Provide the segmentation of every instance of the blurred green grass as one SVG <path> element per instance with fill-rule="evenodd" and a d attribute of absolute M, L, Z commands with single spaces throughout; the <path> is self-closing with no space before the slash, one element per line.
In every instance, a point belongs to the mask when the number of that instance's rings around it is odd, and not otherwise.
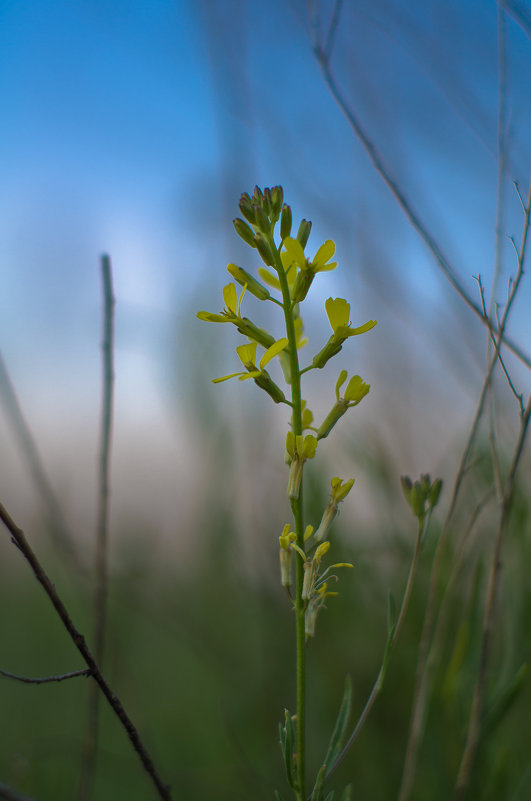
<path fill-rule="evenodd" d="M 139 729 L 165 782 L 171 783 L 175 799 L 233 801 L 272 799 L 275 787 L 287 795 L 276 731 L 285 707 L 294 707 L 293 633 L 290 607 L 274 575 L 278 532 L 271 532 L 271 558 L 260 581 L 242 562 L 238 537 L 228 508 L 211 508 L 202 546 L 184 567 L 146 558 L 145 545 L 137 549 L 120 536 L 119 568 L 111 582 L 105 674 Z M 369 531 L 353 530 L 345 517 L 338 518 L 333 538 L 342 544 L 334 551 L 356 567 L 340 576 L 340 594 L 318 618 L 316 639 L 309 644 L 308 720 L 308 765 L 317 767 L 327 744 L 348 672 L 353 682 L 353 716 L 359 715 L 377 674 L 385 641 L 388 592 L 400 597 L 415 537 L 415 523 L 399 513 L 396 525 L 382 537 L 371 537 Z M 412 801 L 451 798 L 462 751 L 478 653 L 489 551 L 495 518 L 494 506 L 484 514 L 447 606 L 436 657 L 435 681 Z M 41 801 L 70 801 L 76 794 L 85 720 L 88 679 L 80 678 L 57 684 L 30 686 L 0 678 L 0 780 Z M 419 640 L 439 522 L 434 517 L 425 545 L 410 608 L 382 693 L 356 744 L 330 784 L 339 789 L 352 781 L 355 799 L 391 799 L 397 796 L 406 741 Z M 6 537 L 1 549 L 3 581 L 0 586 L 0 667 L 26 675 L 50 675 L 84 667 L 43 592 Z M 531 609 L 529 523 L 529 499 L 523 477 L 517 489 L 504 555 L 505 580 L 499 602 L 487 692 L 490 705 L 529 657 Z M 520 692 L 482 743 L 469 799 L 522 801 L 530 796 L 529 722 L 531 709 L 529 682 L 525 680 Z M 102 698 L 100 747 L 93 797 L 99 801 L 148 799 L 157 797 L 121 726 Z M 90 587 L 47 552 L 42 560 L 80 630 L 90 638 Z M 325 501 L 326 482 L 313 472 L 308 497 L 310 519 L 317 517 Z M 391 469 L 385 463 L 373 471 L 387 507 L 402 503 L 397 484 L 380 480 Z M 448 581 L 465 512 L 461 511 L 444 557 L 442 586 Z"/>

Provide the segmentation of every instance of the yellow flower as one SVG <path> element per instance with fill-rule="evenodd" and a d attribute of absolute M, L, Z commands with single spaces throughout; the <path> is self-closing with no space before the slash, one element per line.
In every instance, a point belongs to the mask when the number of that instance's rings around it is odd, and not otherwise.
<path fill-rule="evenodd" d="M 343 342 L 349 337 L 365 333 L 373 328 L 378 322 L 372 319 L 360 327 L 351 327 L 349 319 L 350 315 L 350 304 L 345 300 L 341 298 L 334 299 L 329 297 L 325 303 L 325 307 L 327 314 L 333 333 L 324 347 L 314 358 L 312 362 L 312 367 L 317 368 L 323 368 L 326 362 L 341 350 Z"/>
<path fill-rule="evenodd" d="M 318 250 L 312 260 L 306 258 L 301 244 L 298 240 L 288 236 L 283 243 L 285 250 L 281 257 L 285 266 L 289 263 L 295 266 L 298 272 L 291 294 L 295 303 L 302 302 L 305 298 L 317 272 L 334 270 L 338 262 L 329 262 L 335 252 L 335 243 L 331 240 L 327 240 Z"/>
<path fill-rule="evenodd" d="M 264 367 L 289 344 L 287 338 L 281 338 L 267 349 L 260 360 L 258 368 L 256 365 L 256 357 L 257 343 L 255 342 L 245 344 L 237 347 L 236 350 L 237 354 L 245 368 L 246 372 L 239 372 L 218 378 L 213 379 L 213 383 L 219 383 L 227 380 L 236 377 L 241 381 L 249 379 L 253 379 L 258 386 L 266 391 L 276 403 L 284 402 L 285 398 L 284 393 L 273 381 Z"/>
<path fill-rule="evenodd" d="M 254 379 L 262 374 L 266 365 L 287 346 L 288 342 L 287 338 L 281 338 L 265 351 L 259 363 L 259 368 L 255 366 L 256 358 L 257 343 L 253 342 L 238 346 L 236 351 L 247 372 L 238 372 L 219 378 L 213 379 L 213 383 L 219 383 L 234 377 L 238 376 L 239 380 Z"/>
<path fill-rule="evenodd" d="M 305 436 L 299 435 L 295 436 L 292 430 L 287 432 L 286 443 L 286 460 L 290 467 L 288 483 L 288 497 L 293 500 L 299 498 L 300 487 L 302 479 L 303 469 L 303 465 L 306 460 L 314 457 L 317 445 L 317 438 L 309 433 Z"/>
<path fill-rule="evenodd" d="M 373 319 L 361 326 L 354 328 L 350 327 L 350 304 L 345 300 L 341 298 L 334 299 L 329 297 L 325 303 L 325 307 L 329 321 L 334 333 L 333 336 L 336 341 L 341 343 L 349 337 L 364 333 L 372 329 L 378 323 Z"/>
<path fill-rule="evenodd" d="M 223 296 L 225 303 L 225 308 L 220 314 L 216 314 L 204 311 L 198 312 L 196 316 L 201 320 L 205 321 L 226 323 L 224 322 L 230 322 L 238 324 L 242 320 L 240 312 L 241 302 L 248 286 L 244 285 L 241 293 L 239 299 L 238 298 L 235 284 L 230 283 L 223 288 Z"/>
<path fill-rule="evenodd" d="M 205 311 L 198 312 L 196 316 L 203 321 L 219 323 L 233 323 L 239 332 L 266 348 L 273 346 L 275 342 L 274 337 L 265 330 L 256 326 L 250 319 L 241 316 L 241 305 L 243 297 L 248 287 L 248 283 L 244 283 L 242 291 L 238 299 L 237 291 L 235 284 L 231 283 L 224 287 L 223 292 L 223 296 L 225 303 L 225 307 L 223 311 L 218 314 Z M 241 277 L 239 273 L 235 276 L 239 281 Z M 241 268 L 235 267 L 235 272 Z M 253 294 L 257 294 L 255 290 Z"/>
<path fill-rule="evenodd" d="M 364 382 L 359 375 L 353 376 L 348 383 L 343 398 L 340 397 L 340 390 L 347 378 L 348 374 L 346 370 L 342 370 L 337 380 L 335 390 L 336 398 L 336 402 L 318 430 L 316 438 L 321 439 L 327 437 L 331 430 L 348 409 L 357 405 L 368 393 L 371 386 Z"/>

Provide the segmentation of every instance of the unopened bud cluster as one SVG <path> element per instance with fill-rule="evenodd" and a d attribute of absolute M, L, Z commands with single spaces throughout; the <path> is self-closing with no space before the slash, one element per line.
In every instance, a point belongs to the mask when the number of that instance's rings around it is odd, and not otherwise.
<path fill-rule="evenodd" d="M 433 510 L 437 504 L 442 490 L 442 481 L 439 477 L 432 483 L 429 474 L 422 474 L 420 479 L 414 482 L 407 476 L 401 477 L 401 483 L 405 498 L 413 513 L 418 520 L 420 525 L 422 525 L 427 514 Z"/>

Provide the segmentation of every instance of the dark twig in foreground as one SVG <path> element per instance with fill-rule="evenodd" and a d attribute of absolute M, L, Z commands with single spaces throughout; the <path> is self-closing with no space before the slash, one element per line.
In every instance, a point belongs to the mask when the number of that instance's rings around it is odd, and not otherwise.
<path fill-rule="evenodd" d="M 125 730 L 146 771 L 150 777 L 157 790 L 159 797 L 165 801 L 172 801 L 169 785 L 164 784 L 136 728 L 124 708 L 118 697 L 113 691 L 102 674 L 101 670 L 86 642 L 84 637 L 77 629 L 56 590 L 25 537 L 24 533 L 16 524 L 2 504 L 0 504 L 0 518 L 10 533 L 13 542 L 21 552 L 31 567 L 35 576 L 45 591 L 74 644 L 82 656 L 98 686 Z"/>
<path fill-rule="evenodd" d="M 63 674 L 35 678 L 22 676 L 2 669 L 0 669 L 0 676 L 10 679 L 29 684 L 37 684 L 37 685 L 56 682 L 60 682 L 69 679 L 82 676 L 90 676 L 91 672 L 90 669 L 84 669 Z"/>

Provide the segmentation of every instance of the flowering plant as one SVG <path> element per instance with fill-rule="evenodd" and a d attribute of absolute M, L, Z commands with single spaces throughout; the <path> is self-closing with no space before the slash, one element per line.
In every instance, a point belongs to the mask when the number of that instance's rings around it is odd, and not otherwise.
<path fill-rule="evenodd" d="M 306 643 L 315 634 L 316 620 L 327 599 L 338 594 L 330 589 L 330 581 L 338 578 L 332 571 L 341 567 L 353 567 L 348 563 L 325 564 L 331 545 L 329 534 L 340 504 L 352 489 L 355 480 L 332 477 L 330 498 L 317 527 L 304 524 L 303 477 L 305 463 L 316 456 L 320 441 L 326 438 L 345 413 L 368 394 L 370 387 L 358 374 L 349 379 L 342 397 L 340 392 L 348 377 L 347 370 L 341 370 L 335 386 L 335 403 L 320 425 L 314 425 L 314 417 L 302 393 L 302 377 L 309 371 L 322 368 L 338 353 L 349 338 L 366 333 L 376 325 L 375 319 L 356 327 L 351 325 L 349 303 L 343 298 L 327 298 L 325 309 L 332 331 L 330 338 L 304 367 L 300 366 L 299 353 L 307 343 L 300 309 L 317 274 L 335 269 L 335 243 L 328 239 L 310 259 L 305 252 L 312 225 L 303 218 L 293 238 L 291 208 L 284 202 L 282 186 L 263 190 L 256 187 L 252 196 L 246 193 L 241 196 L 239 206 L 242 216 L 233 221 L 236 232 L 251 248 L 256 249 L 264 264 L 258 270 L 258 279 L 239 266 L 229 263 L 227 270 L 236 283 L 243 287 L 239 295 L 235 283 L 229 283 L 223 288 L 224 308 L 219 314 L 201 310 L 197 315 L 200 320 L 216 323 L 232 323 L 247 340 L 236 352 L 245 370 L 212 379 L 216 383 L 237 377 L 240 381 L 251 379 L 277 403 L 290 406 L 291 418 L 286 438 L 285 459 L 288 468 L 287 489 L 293 520 L 285 525 L 279 538 L 281 581 L 295 610 L 297 665 L 297 710 L 294 716 L 287 712 L 280 728 L 280 738 L 288 780 L 297 801 L 306 801 L 305 730 Z M 343 748 L 350 704 L 350 686 L 348 682 L 325 759 L 318 770 L 311 797 L 315 801 L 322 801 L 325 781 Z M 282 312 L 284 331 L 279 339 L 242 314 L 242 306 L 246 291 L 263 302 L 274 303 Z M 286 391 L 277 384 L 264 367 L 279 359 L 286 385 Z M 257 354 L 259 348 L 265 350 L 259 359 Z M 280 221 L 280 237 L 275 230 Z"/>

